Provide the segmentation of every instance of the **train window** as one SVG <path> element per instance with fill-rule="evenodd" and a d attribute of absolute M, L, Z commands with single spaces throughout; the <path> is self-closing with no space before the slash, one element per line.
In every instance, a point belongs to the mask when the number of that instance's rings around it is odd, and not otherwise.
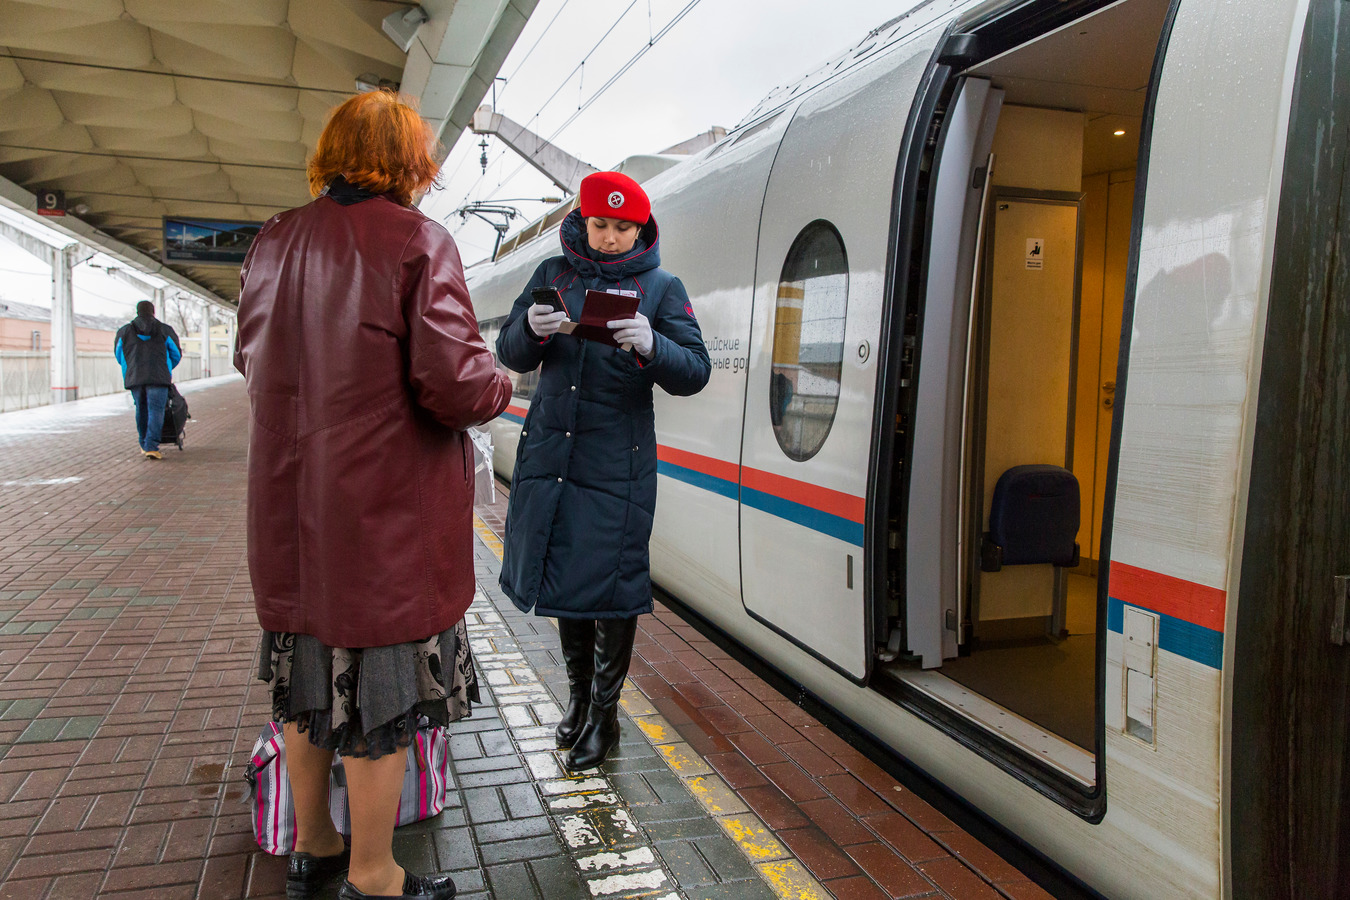
<path fill-rule="evenodd" d="M 774 324 L 772 371 L 769 384 L 770 417 L 778 443 L 789 457 L 798 461 L 808 460 L 818 452 L 830 431 L 838 404 L 843 355 L 848 286 L 847 258 L 841 237 L 832 224 L 819 219 L 805 227 L 793 243 L 784 264 L 778 288 Z"/>

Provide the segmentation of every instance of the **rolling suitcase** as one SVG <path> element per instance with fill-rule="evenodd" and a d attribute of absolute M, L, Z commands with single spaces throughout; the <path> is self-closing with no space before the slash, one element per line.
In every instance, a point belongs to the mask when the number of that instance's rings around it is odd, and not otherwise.
<path fill-rule="evenodd" d="M 181 452 L 184 448 L 184 438 L 185 426 L 189 416 L 188 408 L 185 400 L 174 384 L 170 384 L 168 398 L 166 404 L 160 439 L 161 444 L 175 444 Z"/>

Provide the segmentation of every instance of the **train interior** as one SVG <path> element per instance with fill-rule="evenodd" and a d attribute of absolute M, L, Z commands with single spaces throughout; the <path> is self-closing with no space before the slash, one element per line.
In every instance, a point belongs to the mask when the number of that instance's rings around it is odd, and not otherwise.
<path fill-rule="evenodd" d="M 960 468 L 961 544 L 955 552 L 955 610 L 941 610 L 958 634 L 937 659 L 900 655 L 878 673 L 924 693 L 954 714 L 1089 787 L 1095 782 L 1097 631 L 1106 619 L 1098 610 L 1098 574 L 1117 366 L 1131 236 L 1136 174 L 1147 87 L 1168 4 L 1163 0 L 1126 0 L 964 72 L 967 80 L 982 79 L 995 101 L 984 103 L 986 126 L 993 124 L 984 196 L 979 200 L 968 328 Z M 903 604 L 934 602 L 910 595 Z"/>

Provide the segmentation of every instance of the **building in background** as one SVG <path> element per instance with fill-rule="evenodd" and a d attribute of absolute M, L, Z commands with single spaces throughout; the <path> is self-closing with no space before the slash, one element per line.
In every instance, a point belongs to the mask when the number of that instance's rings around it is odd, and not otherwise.
<path fill-rule="evenodd" d="M 23 351 L 49 351 L 51 346 L 51 310 L 44 307 L 10 301 L 0 301 L 0 350 Z M 115 334 L 126 321 L 106 316 L 98 316 L 75 313 L 76 353 L 112 353 Z"/>

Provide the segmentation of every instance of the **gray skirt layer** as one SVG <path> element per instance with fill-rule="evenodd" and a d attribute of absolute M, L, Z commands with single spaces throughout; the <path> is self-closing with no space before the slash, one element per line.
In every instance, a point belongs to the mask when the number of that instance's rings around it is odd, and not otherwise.
<path fill-rule="evenodd" d="M 260 642 L 258 678 L 270 684 L 274 721 L 294 724 L 314 745 L 350 756 L 375 758 L 408 746 L 423 719 L 439 726 L 470 716 L 473 702 L 480 702 L 477 679 L 464 621 L 453 628 L 420 641 L 373 648 L 330 648 L 311 635 L 264 631 Z"/>

